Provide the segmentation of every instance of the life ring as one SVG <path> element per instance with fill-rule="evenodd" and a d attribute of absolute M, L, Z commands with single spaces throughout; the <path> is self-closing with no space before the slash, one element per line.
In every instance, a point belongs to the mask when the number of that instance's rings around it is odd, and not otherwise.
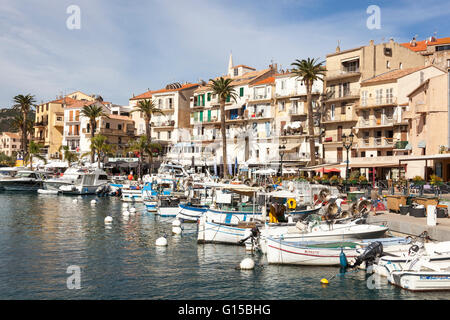
<path fill-rule="evenodd" d="M 296 200 L 292 198 L 291 198 L 287 200 L 287 204 L 289 209 L 295 209 L 296 207 Z"/>

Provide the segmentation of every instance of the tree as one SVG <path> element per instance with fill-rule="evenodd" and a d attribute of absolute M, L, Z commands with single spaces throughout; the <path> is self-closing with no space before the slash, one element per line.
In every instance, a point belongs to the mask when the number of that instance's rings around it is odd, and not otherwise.
<path fill-rule="evenodd" d="M 24 158 L 24 162 L 26 163 L 30 163 L 30 167 L 32 171 L 33 169 L 33 158 L 37 158 L 43 160 L 45 164 L 48 161 L 40 154 L 41 152 L 41 150 L 44 146 L 40 144 L 35 143 L 34 141 L 30 141 L 28 151 L 26 154 L 26 156 Z"/>
<path fill-rule="evenodd" d="M 310 164 L 312 166 L 316 164 L 315 149 L 314 122 L 313 110 L 312 103 L 312 87 L 315 81 L 322 80 L 325 75 L 326 69 L 323 65 L 324 62 L 317 62 L 317 59 L 307 58 L 308 59 L 297 60 L 293 63 L 291 65 L 295 67 L 292 71 L 296 76 L 302 80 L 305 85 L 307 94 L 307 99 L 308 121 L 309 132 L 308 134 L 309 138 L 310 154 L 311 159 Z"/>
<path fill-rule="evenodd" d="M 211 79 L 210 80 L 209 88 L 218 96 L 220 106 L 221 120 L 222 149 L 223 159 L 223 177 L 227 177 L 227 157 L 226 134 L 225 111 L 225 104 L 227 99 L 233 99 L 236 103 L 237 99 L 237 94 L 235 90 L 233 85 L 231 84 L 233 80 L 229 78 L 225 79 L 221 77 L 215 80 Z"/>
<path fill-rule="evenodd" d="M 108 115 L 104 112 L 102 107 L 95 104 L 89 104 L 91 105 L 84 106 L 82 110 L 81 111 L 81 115 L 86 117 L 89 118 L 89 121 L 91 133 L 91 146 L 92 144 L 92 140 L 95 136 L 96 124 L 96 119 L 99 117 L 103 116 L 108 117 Z M 91 161 L 89 162 L 93 163 L 94 162 L 94 158 L 95 152 L 91 152 Z"/>
<path fill-rule="evenodd" d="M 140 100 L 131 112 L 141 112 L 144 118 L 146 131 L 146 136 L 148 144 L 151 144 L 151 120 L 153 115 L 164 115 L 164 114 L 161 109 L 158 108 L 154 102 L 150 99 L 146 99 L 144 100 Z M 150 154 L 150 165 L 153 170 L 153 161 L 151 153 Z"/>
<path fill-rule="evenodd" d="M 14 103 L 13 108 L 21 112 L 23 119 L 27 119 L 28 113 L 32 111 L 32 108 L 36 102 L 33 95 L 30 94 L 24 95 L 21 94 L 14 97 L 13 100 Z M 24 157 L 28 156 L 27 155 L 28 149 L 28 142 L 27 138 L 28 126 L 27 121 L 22 121 L 22 130 L 21 128 L 22 136 L 22 147 L 21 149 Z"/>
<path fill-rule="evenodd" d="M 68 146 L 62 146 L 59 148 L 59 152 L 63 152 L 63 155 L 64 159 L 68 162 L 68 166 L 71 167 L 71 163 L 78 161 L 79 159 L 78 155 L 70 150 Z"/>
<path fill-rule="evenodd" d="M 91 139 L 91 147 L 90 145 L 91 150 L 92 151 L 87 154 L 91 154 L 91 156 L 96 153 L 97 155 L 97 159 L 99 169 L 100 167 L 100 162 L 103 161 L 104 157 L 109 154 L 113 153 L 116 149 L 116 145 L 108 144 L 107 141 L 107 137 L 103 135 L 100 134 Z"/>
<path fill-rule="evenodd" d="M 145 153 L 150 154 L 151 154 L 152 149 L 151 144 L 149 144 L 145 136 L 141 136 L 137 138 L 137 139 L 129 141 L 127 150 L 130 152 L 138 153 L 138 172 L 139 178 L 142 178 L 142 169 L 141 171 L 142 163 L 142 157 Z"/>

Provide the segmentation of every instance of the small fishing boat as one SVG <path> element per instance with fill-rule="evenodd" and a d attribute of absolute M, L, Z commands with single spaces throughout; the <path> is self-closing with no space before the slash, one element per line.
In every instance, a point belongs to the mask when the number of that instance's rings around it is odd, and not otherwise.
<path fill-rule="evenodd" d="M 180 203 L 179 206 L 179 210 L 177 216 L 178 219 L 182 222 L 198 222 L 199 218 L 209 209 L 209 205 L 194 204 L 190 202 L 186 202 L 188 203 Z"/>
<path fill-rule="evenodd" d="M 158 205 L 156 214 L 162 217 L 176 217 L 179 211 L 179 208 L 180 198 L 168 196 L 160 196 L 158 201 Z"/>
<path fill-rule="evenodd" d="M 83 170 L 79 168 L 72 167 L 67 169 L 66 170 L 62 176 L 45 180 L 43 184 L 45 190 L 54 191 L 60 191 L 60 187 L 63 186 L 72 185 L 81 177 L 79 176 L 85 172 Z"/>
<path fill-rule="evenodd" d="M 405 242 L 405 238 L 384 238 L 360 240 L 361 239 L 351 239 L 339 241 L 289 241 L 279 238 L 267 237 L 267 259 L 269 264 L 285 264 L 308 265 L 318 265 L 325 266 L 338 265 L 342 264 L 342 253 L 345 253 L 345 264 L 347 264 L 347 259 L 354 259 L 360 255 L 360 251 L 374 242 L 384 243 L 386 249 L 388 252 L 390 247 Z"/>

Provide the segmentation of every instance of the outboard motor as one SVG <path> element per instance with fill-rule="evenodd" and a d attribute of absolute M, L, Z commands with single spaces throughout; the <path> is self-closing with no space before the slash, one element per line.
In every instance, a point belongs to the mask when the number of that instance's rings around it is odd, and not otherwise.
<path fill-rule="evenodd" d="M 377 241 L 375 241 L 370 244 L 365 250 L 362 254 L 357 257 L 355 263 L 350 267 L 354 268 L 357 267 L 364 262 L 366 262 L 366 268 L 374 264 L 376 258 L 380 258 L 383 253 L 383 246 L 381 242 Z"/>
<path fill-rule="evenodd" d="M 250 235 L 247 237 L 239 241 L 240 244 L 244 243 L 247 240 L 251 238 L 253 242 L 257 238 L 260 232 L 258 228 L 255 226 L 256 227 L 252 227 L 250 231 Z"/>

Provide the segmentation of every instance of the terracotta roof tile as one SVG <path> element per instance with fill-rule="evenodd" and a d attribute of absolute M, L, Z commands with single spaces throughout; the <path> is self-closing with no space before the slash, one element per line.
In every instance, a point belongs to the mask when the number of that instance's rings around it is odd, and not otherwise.
<path fill-rule="evenodd" d="M 416 45 L 414 47 L 410 42 L 399 44 L 415 52 L 426 51 L 428 46 L 438 45 L 443 44 L 450 44 L 450 37 L 447 37 L 443 38 L 435 39 L 435 41 L 424 40 L 420 41 L 416 41 Z"/>
<path fill-rule="evenodd" d="M 398 69 L 384 73 L 373 78 L 366 80 L 361 83 L 361 85 L 366 85 L 380 82 L 385 81 L 393 81 L 403 77 L 414 72 L 427 68 L 429 66 L 422 66 L 420 67 L 411 68 L 403 69 Z"/>
<path fill-rule="evenodd" d="M 135 100 L 148 99 L 152 98 L 153 93 L 154 94 L 168 92 L 172 92 L 179 91 L 199 86 L 199 84 L 193 83 L 195 84 L 190 83 L 189 84 L 185 84 L 180 87 L 181 88 L 169 89 L 151 90 L 139 95 L 129 99 L 131 100 Z"/>
<path fill-rule="evenodd" d="M 262 80 L 256 82 L 251 85 L 252 86 L 254 86 L 266 84 L 271 84 L 275 82 L 275 77 L 273 76 L 266 78 Z"/>

